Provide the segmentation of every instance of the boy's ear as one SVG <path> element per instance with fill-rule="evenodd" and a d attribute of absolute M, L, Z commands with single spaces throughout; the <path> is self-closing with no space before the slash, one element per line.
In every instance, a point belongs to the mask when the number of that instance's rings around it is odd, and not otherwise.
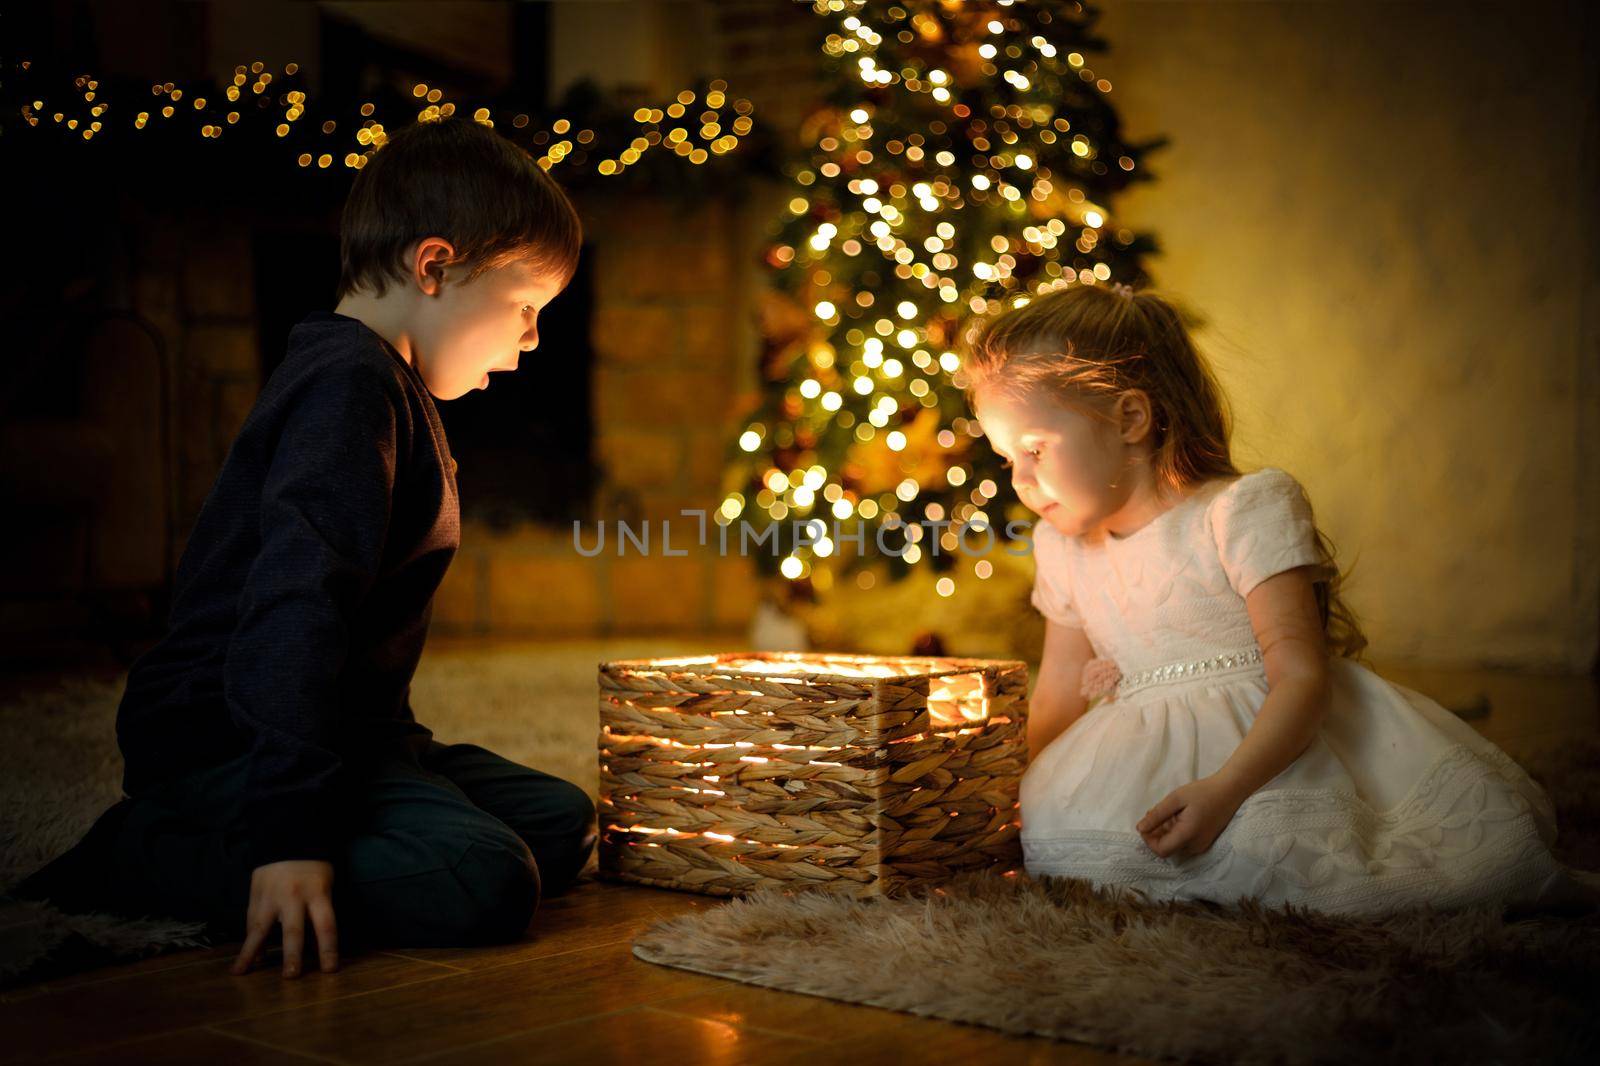
<path fill-rule="evenodd" d="M 454 247 L 442 237 L 428 237 L 419 241 L 413 250 L 411 266 L 413 281 L 422 293 L 429 296 L 437 295 L 443 286 L 446 266 L 456 259 Z"/>

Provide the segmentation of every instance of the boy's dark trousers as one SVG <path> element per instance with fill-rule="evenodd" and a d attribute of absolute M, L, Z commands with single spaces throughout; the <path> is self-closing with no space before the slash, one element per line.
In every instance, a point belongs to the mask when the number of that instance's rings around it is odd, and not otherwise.
<path fill-rule="evenodd" d="M 526 930 L 541 894 L 558 894 L 576 878 L 593 848 L 594 805 L 581 789 L 561 779 L 527 768 L 471 744 L 444 745 L 430 740 L 419 753 L 400 746 L 345 767 L 342 801 L 325 812 L 343 825 L 345 845 L 335 861 L 333 897 L 340 946 L 454 946 L 512 941 Z M 252 872 L 242 806 L 248 768 L 244 757 L 185 776 L 109 809 L 75 850 L 18 887 L 16 896 L 50 899 L 65 910 L 88 909 L 206 921 L 210 935 L 232 940 L 243 939 Z M 83 884 L 101 870 L 101 884 Z"/>

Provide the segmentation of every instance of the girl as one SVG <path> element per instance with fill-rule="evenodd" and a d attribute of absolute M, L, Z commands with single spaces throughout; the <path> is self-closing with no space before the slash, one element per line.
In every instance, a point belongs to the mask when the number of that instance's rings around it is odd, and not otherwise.
<path fill-rule="evenodd" d="M 1573 875 L 1551 857 L 1555 816 L 1546 794 L 1503 752 L 1427 697 L 1384 680 L 1353 660 L 1367 643 L 1340 595 L 1341 576 L 1299 483 L 1279 468 L 1241 475 L 1229 456 L 1229 430 L 1219 389 L 1171 304 L 1153 293 L 1082 284 L 1049 293 L 982 323 L 971 333 L 965 388 L 987 437 L 1009 467 L 1020 501 L 1036 513 L 1034 604 L 1047 619 L 1045 647 L 1027 730 L 1032 761 L 1020 788 L 1026 870 L 1137 888 L 1153 899 L 1256 900 L 1368 916 L 1423 902 L 1442 909 L 1490 899 L 1539 905 L 1594 900 L 1590 875 Z"/>

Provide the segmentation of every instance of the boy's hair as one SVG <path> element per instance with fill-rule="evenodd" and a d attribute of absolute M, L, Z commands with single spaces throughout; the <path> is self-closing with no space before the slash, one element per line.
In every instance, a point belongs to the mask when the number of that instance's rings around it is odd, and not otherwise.
<path fill-rule="evenodd" d="M 469 280 L 490 269 L 521 260 L 565 285 L 575 272 L 582 239 L 581 222 L 564 192 L 529 154 L 481 123 L 460 119 L 421 122 L 393 134 L 356 175 L 341 218 L 341 274 L 337 299 L 362 289 L 381 296 L 391 281 L 400 282 L 407 276 L 404 251 L 417 240 L 432 236 L 449 240 L 457 253 L 451 264 L 465 264 Z"/>
<path fill-rule="evenodd" d="M 1153 472 L 1162 490 L 1179 490 L 1215 478 L 1237 477 L 1240 473 L 1230 456 L 1231 421 L 1222 390 L 1174 304 L 1156 292 L 1076 282 L 977 322 L 967 330 L 961 382 L 971 406 L 979 389 L 1018 395 L 1045 386 L 1057 400 L 1094 417 L 1106 417 L 1106 408 L 1122 392 L 1135 388 L 1147 394 L 1152 410 Z M 1327 577 L 1314 585 L 1329 647 L 1344 656 L 1357 657 L 1367 643 L 1357 619 L 1339 593 L 1345 577 L 1334 564 L 1335 547 L 1319 527 L 1314 533 Z"/>

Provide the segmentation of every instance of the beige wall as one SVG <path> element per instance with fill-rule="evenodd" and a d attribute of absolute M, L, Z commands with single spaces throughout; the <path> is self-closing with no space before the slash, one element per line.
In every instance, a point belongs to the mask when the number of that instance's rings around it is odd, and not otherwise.
<path fill-rule="evenodd" d="M 1159 286 L 1187 300 L 1211 320 L 1201 338 L 1235 404 L 1237 456 L 1245 466 L 1278 465 L 1300 476 L 1345 563 L 1357 562 L 1350 595 L 1380 656 L 1429 662 L 1585 670 L 1594 664 L 1600 619 L 1597 430 L 1595 31 L 1576 4 L 1151 3 L 1110 0 L 1100 27 L 1114 51 L 1090 64 L 1114 83 L 1113 99 L 1132 139 L 1168 134 L 1173 145 L 1149 158 L 1160 180 L 1129 194 L 1120 206 L 1124 222 L 1156 232 L 1166 252 L 1150 264 Z"/>

